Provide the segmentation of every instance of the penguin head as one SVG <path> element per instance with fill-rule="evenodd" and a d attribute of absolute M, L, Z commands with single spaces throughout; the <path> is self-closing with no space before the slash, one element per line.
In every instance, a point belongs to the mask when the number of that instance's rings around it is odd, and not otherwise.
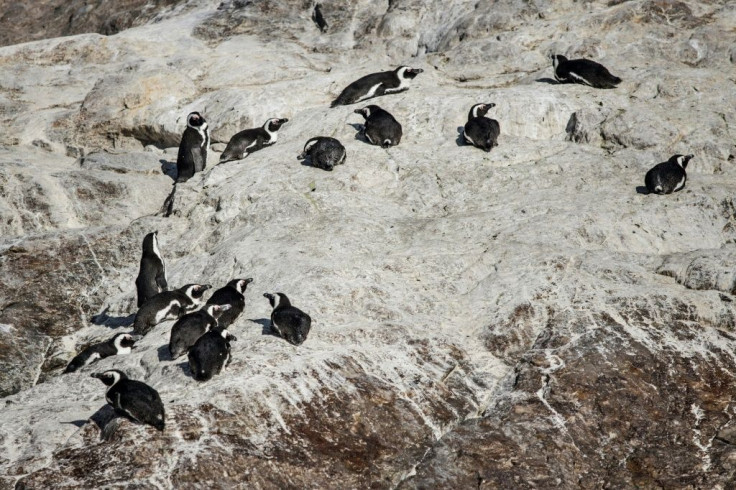
<path fill-rule="evenodd" d="M 230 285 L 236 289 L 240 294 L 244 294 L 247 288 L 248 284 L 252 283 L 254 279 L 250 278 L 245 278 L 247 279 L 238 279 L 231 281 Z"/>
<path fill-rule="evenodd" d="M 108 370 L 101 373 L 97 373 L 91 374 L 91 377 L 97 378 L 101 380 L 106 386 L 112 386 L 122 380 L 128 379 L 126 374 L 119 370 L 111 369 L 113 370 Z"/>
<path fill-rule="evenodd" d="M 264 125 L 264 129 L 265 129 L 269 132 L 275 132 L 279 130 L 281 126 L 288 122 L 287 118 L 272 118 L 268 119 Z"/>
<path fill-rule="evenodd" d="M 423 69 L 418 69 L 411 68 L 407 66 L 401 66 L 394 70 L 399 79 L 409 79 L 407 80 L 413 79 L 419 74 L 423 72 Z"/>
<path fill-rule="evenodd" d="M 480 103 L 472 106 L 470 113 L 470 117 L 484 117 L 491 108 L 495 107 L 495 103 Z"/>
<path fill-rule="evenodd" d="M 565 57 L 566 56 L 553 54 L 552 53 L 551 58 L 553 62 L 553 67 L 555 68 L 560 64 L 569 60 Z"/>
<path fill-rule="evenodd" d="M 684 155 L 679 154 L 675 155 L 670 158 L 670 162 L 671 162 L 675 163 L 681 167 L 681 168 L 686 169 L 687 166 L 689 162 L 694 156 L 693 154 L 685 155 Z"/>
<path fill-rule="evenodd" d="M 365 107 L 360 109 L 355 109 L 354 113 L 360 114 L 367 120 L 372 114 L 376 112 L 377 109 L 381 109 L 376 105 L 369 105 Z"/>
<path fill-rule="evenodd" d="M 116 350 L 116 353 L 126 352 L 126 350 L 133 348 L 135 343 L 143 337 L 141 335 L 137 335 L 122 333 L 114 336 L 113 344 Z"/>
<path fill-rule="evenodd" d="M 213 286 L 209 285 L 189 284 L 179 289 L 181 291 L 193 300 L 201 298 L 204 294 L 206 290 L 210 289 Z"/>
<path fill-rule="evenodd" d="M 275 294 L 264 293 L 264 297 L 265 297 L 269 300 L 270 304 L 274 309 L 280 306 L 290 306 L 290 301 L 284 293 L 273 293 Z"/>
<path fill-rule="evenodd" d="M 229 342 L 233 341 L 237 341 L 237 337 L 229 333 L 230 332 L 226 329 L 221 327 L 218 327 L 212 330 L 212 331 L 217 333 L 222 336 L 222 338 Z"/>
<path fill-rule="evenodd" d="M 204 129 L 208 126 L 206 122 L 199 112 L 191 112 L 187 117 L 187 126 L 191 128 L 199 130 L 200 129 Z"/>
<path fill-rule="evenodd" d="M 157 239 L 157 235 L 158 231 L 154 231 L 145 235 L 142 245 L 143 252 L 150 252 L 155 250 L 158 248 Z"/>
<path fill-rule="evenodd" d="M 206 313 L 213 317 L 213 318 L 217 319 L 226 311 L 231 309 L 233 307 L 228 304 L 223 305 L 211 304 L 205 308 Z"/>

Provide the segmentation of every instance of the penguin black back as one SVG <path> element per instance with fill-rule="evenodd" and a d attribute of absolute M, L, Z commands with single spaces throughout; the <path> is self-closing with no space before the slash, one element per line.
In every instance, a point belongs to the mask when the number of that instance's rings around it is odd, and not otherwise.
<path fill-rule="evenodd" d="M 362 115 L 365 119 L 363 134 L 369 143 L 386 148 L 400 144 L 403 133 L 401 124 L 388 112 L 376 105 L 370 105 L 354 111 L 354 112 Z"/>
<path fill-rule="evenodd" d="M 269 301 L 273 309 L 271 315 L 271 327 L 277 334 L 292 344 L 297 346 L 302 344 L 306 339 L 311 328 L 311 317 L 306 313 L 296 307 L 292 306 L 287 296 L 282 293 L 277 293 L 271 294 L 265 293 L 264 295 Z"/>
<path fill-rule="evenodd" d="M 220 372 L 231 360 L 231 351 L 230 342 L 238 340 L 225 329 L 221 327 L 217 327 L 203 335 L 197 340 L 193 347 L 189 350 L 188 357 L 190 369 L 193 376 L 197 381 L 207 381 Z"/>
<path fill-rule="evenodd" d="M 671 157 L 668 161 L 657 164 L 646 173 L 645 178 L 645 185 L 650 193 L 661 194 L 669 194 L 680 190 L 685 187 L 687 177 L 686 172 L 686 168 L 693 155 L 682 155 L 678 154 Z"/>
<path fill-rule="evenodd" d="M 467 122 L 464 127 L 463 135 L 466 142 L 489 153 L 493 147 L 498 145 L 497 140 L 500 133 L 500 125 L 496 120 L 485 117 L 486 113 L 492 108 L 496 106 L 493 102 L 492 103 L 477 104 L 472 107 L 469 113 Z"/>
<path fill-rule="evenodd" d="M 403 92 L 409 89 L 409 82 L 424 70 L 420 69 L 416 69 L 405 66 L 400 66 L 394 70 L 369 74 L 349 84 L 332 103 L 330 107 L 335 107 L 339 105 L 347 105 L 359 102 L 375 97 L 395 93 Z"/>
<path fill-rule="evenodd" d="M 555 79 L 559 82 L 564 83 L 576 83 L 604 89 L 615 88 L 622 80 L 609 72 L 607 68 L 596 62 L 586 59 L 582 59 L 568 60 L 565 56 L 559 55 L 552 55 L 553 66 Z"/>
<path fill-rule="evenodd" d="M 165 263 L 159 247 L 157 234 L 158 230 L 145 235 L 142 245 L 142 255 L 140 263 L 139 273 L 135 281 L 137 290 L 137 305 L 139 308 L 148 300 L 154 296 L 168 289 L 166 276 Z"/>
<path fill-rule="evenodd" d="M 305 143 L 304 150 L 298 159 L 305 159 L 309 157 L 310 163 L 313 167 L 320 168 L 331 172 L 335 166 L 345 163 L 346 151 L 343 145 L 337 139 L 329 137 L 318 136 L 310 139 Z"/>
<path fill-rule="evenodd" d="M 121 370 L 109 370 L 102 373 L 92 374 L 91 376 L 99 379 L 109 387 L 106 393 L 106 400 L 115 410 L 119 414 L 126 416 L 134 421 L 152 426 L 162 432 L 165 427 L 165 412 L 163 403 L 157 391 L 143 382 L 129 379 Z"/>
<path fill-rule="evenodd" d="M 222 312 L 218 319 L 218 325 L 224 328 L 229 327 L 238 317 L 244 309 L 245 305 L 245 301 L 244 294 L 248 286 L 253 280 L 251 277 L 244 279 L 235 279 L 231 281 L 225 286 L 214 292 L 207 302 L 207 304 L 222 305 L 229 305 L 230 308 Z"/>
<path fill-rule="evenodd" d="M 220 163 L 235 160 L 239 160 L 244 158 L 251 153 L 271 145 L 275 144 L 278 138 L 278 130 L 289 120 L 285 118 L 278 119 L 274 117 L 266 121 L 262 127 L 247 129 L 239 132 L 232 136 L 225 149 L 220 156 Z"/>
<path fill-rule="evenodd" d="M 179 148 L 177 159 L 177 177 L 176 182 L 184 182 L 190 179 L 196 172 L 200 172 L 204 170 L 206 166 L 207 154 L 210 142 L 208 124 L 199 112 L 192 112 L 187 117 L 187 127 L 183 133 Z"/>
<path fill-rule="evenodd" d="M 88 365 L 101 359 L 115 355 L 122 355 L 129 354 L 138 338 L 140 337 L 126 333 L 119 333 L 106 341 L 88 346 L 72 359 L 65 369 L 64 373 L 68 373 L 73 372 L 84 366 Z"/>

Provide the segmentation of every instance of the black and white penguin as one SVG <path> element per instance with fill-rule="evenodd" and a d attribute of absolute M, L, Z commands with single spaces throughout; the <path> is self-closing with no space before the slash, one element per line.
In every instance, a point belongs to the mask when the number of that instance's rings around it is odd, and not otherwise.
<path fill-rule="evenodd" d="M 176 359 L 187 352 L 189 348 L 193 346 L 199 337 L 218 326 L 218 319 L 222 313 L 230 309 L 230 305 L 222 305 L 210 304 L 205 306 L 200 310 L 182 316 L 172 327 L 170 338 L 169 349 L 172 359 Z"/>
<path fill-rule="evenodd" d="M 227 330 L 221 327 L 217 327 L 201 336 L 191 348 L 188 353 L 189 366 L 192 374 L 197 381 L 206 381 L 210 379 L 215 375 L 220 373 L 223 368 L 231 362 L 231 351 L 230 342 L 238 340 L 235 336 L 231 335 Z"/>
<path fill-rule="evenodd" d="M 293 345 L 301 345 L 306 339 L 311 327 L 311 319 L 309 315 L 297 308 L 292 306 L 286 295 L 282 293 L 277 293 L 271 294 L 265 293 L 264 295 L 269 301 L 273 309 L 271 315 L 271 327 L 273 331 Z"/>
<path fill-rule="evenodd" d="M 394 70 L 370 74 L 363 77 L 349 84 L 332 103 L 330 107 L 353 104 L 375 97 L 389 94 L 402 92 L 408 90 L 410 81 L 424 71 L 421 69 L 417 69 L 406 66 L 400 66 Z"/>
<path fill-rule="evenodd" d="M 317 3 L 314 7 L 312 15 L 312 19 L 318 27 L 323 34 L 327 31 L 328 25 L 323 16 L 321 9 L 321 4 Z"/>
<path fill-rule="evenodd" d="M 403 133 L 401 124 L 388 112 L 376 105 L 370 105 L 360 109 L 353 111 L 364 116 L 365 122 L 363 130 L 363 134 L 368 141 L 372 144 L 387 148 L 391 146 L 395 146 L 399 144 Z"/>
<path fill-rule="evenodd" d="M 468 115 L 468 120 L 465 125 L 463 135 L 466 142 L 489 153 L 493 147 L 498 145 L 497 140 L 500 133 L 500 126 L 498 121 L 485 117 L 486 113 L 492 108 L 495 107 L 495 103 L 481 103 L 473 106 Z"/>
<path fill-rule="evenodd" d="M 244 158 L 251 153 L 276 143 L 278 138 L 278 132 L 281 126 L 289 120 L 285 118 L 279 119 L 273 118 L 267 120 L 262 127 L 258 128 L 247 129 L 237 133 L 231 138 L 220 157 L 220 163 L 235 160 L 239 160 Z"/>
<path fill-rule="evenodd" d="M 177 319 L 185 314 L 193 311 L 200 307 L 203 302 L 201 299 L 205 291 L 212 287 L 208 285 L 189 284 L 176 290 L 162 292 L 145 302 L 138 311 L 134 323 L 134 332 L 141 335 L 145 335 L 157 324 L 167 320 Z"/>
<path fill-rule="evenodd" d="M 206 166 L 207 154 L 210 143 L 208 124 L 199 112 L 192 112 L 187 117 L 187 127 L 183 133 L 179 148 L 177 159 L 177 170 L 178 172 L 176 182 L 184 182 L 190 179 L 196 172 L 200 172 L 204 170 Z"/>
<path fill-rule="evenodd" d="M 106 400 L 114 408 L 116 412 L 137 422 L 153 426 L 160 431 L 164 431 L 165 423 L 165 413 L 162 401 L 157 391 L 143 382 L 129 379 L 126 374 L 121 371 L 113 369 L 90 375 L 99 379 L 109 387 L 106 393 Z"/>
<path fill-rule="evenodd" d="M 559 55 L 552 55 L 554 74 L 555 79 L 561 83 L 578 83 L 601 89 L 614 88 L 622 81 L 621 78 L 612 75 L 605 67 L 598 63 L 587 59 L 580 59 L 568 60 L 565 56 Z"/>
<path fill-rule="evenodd" d="M 230 308 L 223 312 L 218 319 L 218 325 L 227 328 L 237 319 L 244 309 L 245 305 L 245 301 L 244 294 L 248 285 L 254 281 L 251 277 L 244 279 L 235 279 L 231 281 L 225 286 L 215 291 L 207 301 L 207 305 L 228 305 Z"/>
<path fill-rule="evenodd" d="M 140 336 L 123 333 L 119 333 L 106 341 L 88 346 L 71 360 L 63 373 L 70 373 L 75 371 L 100 359 L 116 355 L 121 355 L 130 354 L 136 341 L 140 339 Z"/>
<path fill-rule="evenodd" d="M 694 155 L 684 155 L 678 154 L 669 158 L 669 160 L 656 165 L 647 172 L 645 176 L 645 185 L 650 193 L 661 194 L 669 194 L 681 190 L 685 186 L 687 177 L 685 169 Z"/>
<path fill-rule="evenodd" d="M 346 151 L 343 145 L 335 138 L 318 136 L 310 139 L 305 143 L 304 150 L 297 158 L 301 160 L 309 157 L 311 166 L 325 170 L 330 171 L 336 166 L 344 163 L 346 158 Z"/>
<path fill-rule="evenodd" d="M 145 236 L 142 244 L 142 257 L 140 263 L 139 273 L 135 281 L 137 290 L 137 306 L 141 307 L 145 301 L 162 292 L 168 289 L 164 259 L 160 251 L 157 235 L 158 231 L 155 231 Z"/>

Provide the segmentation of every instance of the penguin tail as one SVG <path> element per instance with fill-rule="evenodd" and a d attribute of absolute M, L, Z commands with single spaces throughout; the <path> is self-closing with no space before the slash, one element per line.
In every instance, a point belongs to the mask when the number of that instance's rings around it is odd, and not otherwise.
<path fill-rule="evenodd" d="M 333 108 L 339 105 L 344 105 L 341 101 L 339 97 L 337 99 L 333 100 L 330 106 L 332 108 Z"/>
<path fill-rule="evenodd" d="M 387 148 L 391 146 L 391 140 L 389 139 L 385 139 L 382 144 L 382 148 Z"/>
<path fill-rule="evenodd" d="M 663 187 L 660 185 L 656 185 L 654 189 L 654 193 L 659 194 L 663 193 Z"/>
<path fill-rule="evenodd" d="M 165 422 L 162 420 L 158 421 L 156 421 L 156 423 L 152 425 L 156 428 L 156 429 L 162 432 L 164 431 L 165 426 Z"/>

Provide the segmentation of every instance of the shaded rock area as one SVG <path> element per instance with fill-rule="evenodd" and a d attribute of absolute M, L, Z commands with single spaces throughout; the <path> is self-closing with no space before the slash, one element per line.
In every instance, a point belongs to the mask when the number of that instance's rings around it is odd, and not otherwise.
<path fill-rule="evenodd" d="M 626 1 L 322 1 L 325 33 L 312 21 L 313 1 L 233 1 L 91 3 L 67 25 L 45 24 L 41 14 L 25 32 L 42 37 L 97 32 L 3 47 L 0 56 L 0 332 L 0 489 L 133 487 L 180 488 L 731 488 L 736 477 L 736 429 L 733 404 L 736 363 L 735 243 L 736 239 L 736 86 L 733 1 Z M 185 358 L 171 360 L 167 349 L 172 320 L 156 325 L 127 356 L 111 356 L 69 375 L 59 373 L 82 347 L 129 329 L 134 317 L 141 239 L 156 229 L 172 288 L 193 282 L 221 286 L 234 278 L 251 277 L 244 314 L 233 324 L 232 364 L 206 384 L 194 381 Z M 356 106 L 328 108 L 342 87 L 366 74 L 403 64 L 424 69 L 408 91 L 371 100 L 392 113 L 403 126 L 402 144 L 385 150 L 361 141 Z M 167 410 L 164 433 L 115 415 L 104 399 L 105 386 L 88 375 L 114 367 L 158 389 Z M 173 187 L 177 146 L 189 112 L 197 110 L 208 120 L 213 141 L 205 171 Z M 615 90 L 555 83 L 549 55 L 595 58 L 624 80 Z M 272 332 L 266 292 L 281 291 L 314 319 L 309 339 L 296 348 Z M 288 117 L 276 144 L 237 161 L 214 165 L 230 136 L 273 117 Z M 693 154 L 685 189 L 669 196 L 648 195 L 642 189 L 645 171 L 676 153 Z M 461 131 L 469 108 L 478 101 L 496 103 L 489 115 L 500 122 L 499 146 L 487 153 L 463 144 Z M 347 149 L 346 163 L 328 173 L 296 160 L 309 137 L 337 137 Z M 40 2 L 4 10 L 3 23 L 27 9 L 55 8 Z M 98 26 L 126 11 L 113 36 Z"/>

